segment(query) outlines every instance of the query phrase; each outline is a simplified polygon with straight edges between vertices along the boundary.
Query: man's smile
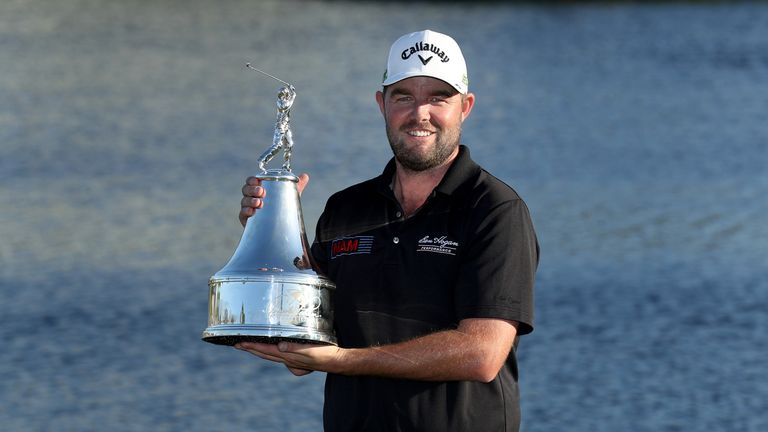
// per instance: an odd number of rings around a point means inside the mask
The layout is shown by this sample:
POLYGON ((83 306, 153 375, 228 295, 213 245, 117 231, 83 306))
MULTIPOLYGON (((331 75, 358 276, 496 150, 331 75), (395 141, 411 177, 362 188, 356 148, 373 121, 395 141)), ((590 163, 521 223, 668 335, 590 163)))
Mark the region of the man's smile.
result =
POLYGON ((426 137, 431 135, 435 133, 434 132, 426 130, 412 130, 407 132, 408 134, 409 135, 417 137, 426 137))

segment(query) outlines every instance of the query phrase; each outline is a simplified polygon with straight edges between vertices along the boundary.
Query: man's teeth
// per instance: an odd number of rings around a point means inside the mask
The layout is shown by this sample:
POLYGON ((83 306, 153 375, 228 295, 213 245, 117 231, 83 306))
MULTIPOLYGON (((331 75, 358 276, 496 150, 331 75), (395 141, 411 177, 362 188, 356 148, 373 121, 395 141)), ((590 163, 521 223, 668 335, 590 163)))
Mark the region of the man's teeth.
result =
POLYGON ((420 137, 424 137, 428 136, 432 134, 432 132, 426 131, 409 131, 408 134, 414 136, 420 137))

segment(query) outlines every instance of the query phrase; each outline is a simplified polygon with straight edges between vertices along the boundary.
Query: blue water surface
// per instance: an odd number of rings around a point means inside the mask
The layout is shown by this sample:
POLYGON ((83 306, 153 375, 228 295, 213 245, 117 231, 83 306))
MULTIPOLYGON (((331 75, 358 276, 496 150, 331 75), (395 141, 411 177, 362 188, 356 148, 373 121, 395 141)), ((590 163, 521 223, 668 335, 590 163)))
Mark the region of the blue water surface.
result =
POLYGON ((536 330, 520 343, 523 431, 768 431, 768 383, 765 365, 768 298, 768 127, 768 6, 763 3, 692 2, 639 4, 622 2, 521 4, 452 2, 156 1, 57 1, 0 3, 0 325, 0 421, 3 430, 156 431, 262 430, 266 431, 321 430, 323 373, 297 378, 278 366, 229 348, 205 344, 199 338, 207 319, 207 279, 226 263, 241 235, 237 217, 241 184, 271 140, 278 84, 247 70, 246 61, 292 82, 299 92, 293 113, 294 167, 313 176, 302 201, 309 232, 331 192, 378 174, 391 156, 375 99, 390 42, 405 32, 428 28, 453 34, 463 48, 477 105, 464 127, 463 139, 478 162, 519 191, 530 207, 542 249, 536 292, 536 330))

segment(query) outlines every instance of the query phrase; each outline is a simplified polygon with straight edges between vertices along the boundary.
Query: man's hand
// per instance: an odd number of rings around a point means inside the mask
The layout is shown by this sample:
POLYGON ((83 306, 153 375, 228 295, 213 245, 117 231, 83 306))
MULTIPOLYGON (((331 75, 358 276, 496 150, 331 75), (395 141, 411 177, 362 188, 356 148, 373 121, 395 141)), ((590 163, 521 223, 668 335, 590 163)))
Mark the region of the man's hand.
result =
MULTIPOLYGON (((261 186, 262 180, 252 176, 247 178, 242 190, 241 210, 238 216, 241 224, 245 227, 247 219, 253 215, 257 209, 262 208, 266 194, 266 190, 261 186)), ((299 176, 299 181, 297 186, 300 196, 309 181, 309 175, 305 173, 299 176)))
POLYGON ((263 359, 284 364, 294 375, 300 376, 305 375, 315 370, 330 372, 334 372, 334 366, 341 363, 344 350, 336 346, 330 345, 302 344, 282 341, 277 344, 272 344, 245 342, 236 344, 235 348, 248 352, 263 359))

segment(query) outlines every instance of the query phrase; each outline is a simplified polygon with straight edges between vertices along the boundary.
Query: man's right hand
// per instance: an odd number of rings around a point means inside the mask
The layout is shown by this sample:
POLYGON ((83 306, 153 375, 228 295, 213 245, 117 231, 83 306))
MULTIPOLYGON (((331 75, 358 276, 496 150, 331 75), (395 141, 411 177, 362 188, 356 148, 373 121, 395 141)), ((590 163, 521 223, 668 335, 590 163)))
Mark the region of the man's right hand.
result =
MULTIPOLYGON (((252 216, 257 209, 261 208, 264 204, 264 200, 266 193, 265 189, 261 186, 262 180, 252 176, 247 178, 242 190, 243 197, 241 201, 241 209, 238 216, 241 224, 245 226, 248 218, 252 216)), ((299 177, 297 188, 300 196, 309 181, 309 175, 303 172, 299 177)))

